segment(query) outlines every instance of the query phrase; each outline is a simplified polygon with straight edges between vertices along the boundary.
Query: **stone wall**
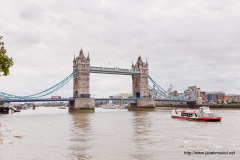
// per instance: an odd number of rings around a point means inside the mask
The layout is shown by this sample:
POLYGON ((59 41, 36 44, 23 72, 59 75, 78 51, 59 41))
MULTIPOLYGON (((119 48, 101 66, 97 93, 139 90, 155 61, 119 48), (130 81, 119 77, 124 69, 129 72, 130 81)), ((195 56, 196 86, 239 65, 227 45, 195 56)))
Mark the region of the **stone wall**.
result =
POLYGON ((69 110, 93 110, 94 112, 95 108, 95 102, 93 98, 76 98, 75 101, 71 102, 69 102, 69 110))

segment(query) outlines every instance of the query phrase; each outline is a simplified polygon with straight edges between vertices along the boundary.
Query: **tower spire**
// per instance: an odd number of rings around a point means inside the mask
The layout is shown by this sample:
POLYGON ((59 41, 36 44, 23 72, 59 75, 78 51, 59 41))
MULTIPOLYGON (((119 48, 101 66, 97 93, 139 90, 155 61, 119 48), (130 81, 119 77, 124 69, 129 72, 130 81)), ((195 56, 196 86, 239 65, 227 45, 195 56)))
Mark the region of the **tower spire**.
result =
POLYGON ((79 57, 80 59, 85 58, 86 59, 83 53, 82 47, 79 53, 79 57))

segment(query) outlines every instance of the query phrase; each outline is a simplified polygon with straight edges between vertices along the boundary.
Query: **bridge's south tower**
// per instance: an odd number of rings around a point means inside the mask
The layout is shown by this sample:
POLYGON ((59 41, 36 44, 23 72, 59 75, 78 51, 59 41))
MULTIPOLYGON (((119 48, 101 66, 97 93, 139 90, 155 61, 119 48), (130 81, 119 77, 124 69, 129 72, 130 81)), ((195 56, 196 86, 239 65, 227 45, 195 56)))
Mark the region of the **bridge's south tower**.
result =
POLYGON ((139 70, 140 72, 140 74, 134 75, 132 77, 133 96, 135 98, 145 98, 149 97, 148 82, 148 62, 144 63, 141 57, 142 56, 139 56, 137 61, 135 65, 133 63, 132 65, 132 69, 135 70, 139 70))
POLYGON ((89 84, 90 80, 90 58, 88 53, 87 59, 84 55, 83 52, 82 48, 80 52, 79 51, 79 56, 75 58, 74 56, 73 65, 73 72, 76 72, 78 69, 78 72, 76 76, 74 76, 73 83, 74 84, 73 89, 73 93, 74 97, 79 98, 88 98, 90 97, 90 93, 89 88, 90 88, 89 84))

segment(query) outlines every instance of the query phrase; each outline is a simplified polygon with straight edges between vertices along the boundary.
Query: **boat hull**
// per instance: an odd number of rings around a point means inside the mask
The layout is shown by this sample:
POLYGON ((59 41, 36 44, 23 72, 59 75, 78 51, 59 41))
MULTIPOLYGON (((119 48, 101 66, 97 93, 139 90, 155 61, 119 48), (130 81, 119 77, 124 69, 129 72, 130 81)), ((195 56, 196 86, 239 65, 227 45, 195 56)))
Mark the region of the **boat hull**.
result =
POLYGON ((184 117, 176 116, 172 116, 172 118, 184 119, 188 120, 201 121, 221 121, 221 117, 202 117, 196 118, 184 117))

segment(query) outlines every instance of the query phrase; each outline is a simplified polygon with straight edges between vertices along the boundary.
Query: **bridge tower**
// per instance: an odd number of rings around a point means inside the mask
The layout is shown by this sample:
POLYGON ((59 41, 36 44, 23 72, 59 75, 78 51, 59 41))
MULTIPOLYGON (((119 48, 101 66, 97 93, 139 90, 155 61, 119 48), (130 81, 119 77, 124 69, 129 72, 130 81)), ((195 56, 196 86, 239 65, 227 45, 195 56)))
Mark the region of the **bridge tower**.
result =
POLYGON ((146 63, 144 62, 143 61, 140 55, 139 55, 138 59, 135 65, 133 63, 132 65, 132 69, 135 70, 139 70, 140 72, 140 74, 134 75, 132 75, 132 79, 133 95, 134 98, 145 98, 149 97, 148 82, 148 63, 146 59, 146 63))
POLYGON ((131 104, 130 108, 129 106, 130 111, 131 109, 142 108, 155 108, 155 104, 154 99, 150 97, 150 95, 148 87, 148 73, 149 71, 147 59, 146 62, 143 62, 143 61, 140 55, 139 55, 138 59, 135 65, 133 63, 132 65, 132 69, 135 70, 139 70, 140 72, 139 74, 133 75, 132 76, 132 86, 133 98, 137 98, 137 104, 131 104))
POLYGON ((90 58, 88 53, 87 59, 84 55, 83 52, 82 48, 80 52, 79 51, 79 55, 76 59, 74 55, 73 66, 73 72, 76 72, 78 69, 78 72, 76 76, 74 76, 73 83, 74 81, 73 90, 74 94, 73 92, 74 97, 79 98, 89 98, 90 96, 89 92, 90 70, 90 58))
POLYGON ((75 97, 75 101, 70 103, 69 105, 71 110, 78 110, 83 111, 88 110, 92 110, 94 111, 95 106, 94 99, 92 98, 90 98, 90 61, 89 52, 87 58, 85 57, 82 48, 79 53, 79 56, 75 58, 75 56, 74 55, 73 64, 73 72, 79 71, 78 72, 74 77, 73 82, 73 96, 75 97))

